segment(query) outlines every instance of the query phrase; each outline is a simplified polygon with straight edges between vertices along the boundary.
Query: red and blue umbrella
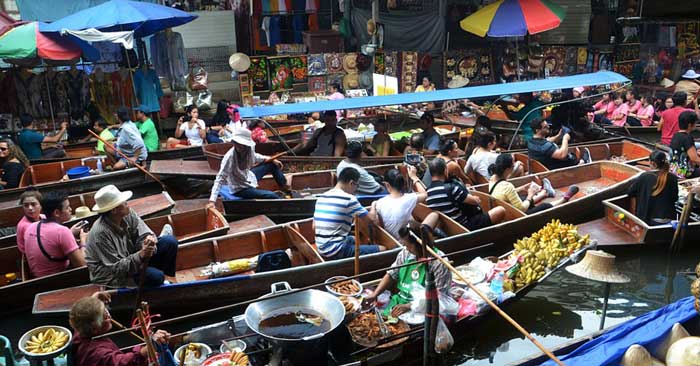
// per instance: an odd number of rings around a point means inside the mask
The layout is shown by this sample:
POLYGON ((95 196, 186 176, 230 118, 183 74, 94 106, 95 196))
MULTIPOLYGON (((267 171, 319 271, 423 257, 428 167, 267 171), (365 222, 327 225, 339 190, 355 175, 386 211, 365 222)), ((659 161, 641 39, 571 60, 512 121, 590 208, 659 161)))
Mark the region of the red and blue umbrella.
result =
POLYGON ((460 26, 464 30, 482 37, 488 36, 493 37, 510 37, 523 36, 527 34, 534 34, 553 29, 559 26, 564 18, 566 13, 564 9, 548 0, 499 0, 482 8, 461 21, 460 26))

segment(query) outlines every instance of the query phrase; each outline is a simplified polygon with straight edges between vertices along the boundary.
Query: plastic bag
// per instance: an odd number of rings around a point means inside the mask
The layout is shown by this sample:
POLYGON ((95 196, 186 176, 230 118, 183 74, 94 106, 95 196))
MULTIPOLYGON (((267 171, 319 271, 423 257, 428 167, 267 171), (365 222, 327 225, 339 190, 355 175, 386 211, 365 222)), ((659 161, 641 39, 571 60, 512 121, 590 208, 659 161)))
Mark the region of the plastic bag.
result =
POLYGON ((439 318, 437 327, 435 343, 435 353, 442 354, 450 351, 454 344, 454 340, 449 330, 441 318, 439 318))
POLYGON ((440 293, 438 295, 440 314, 443 315, 453 316, 458 314, 459 310, 459 306, 458 302, 454 300, 451 296, 440 293))
POLYGON ((412 286, 411 295, 413 299, 411 303, 411 311, 414 313, 424 314, 426 310, 425 288, 422 286, 415 283, 412 286))
POLYGON ((189 76, 188 80, 189 84, 189 89, 194 90, 206 90, 208 87, 208 74, 204 68, 200 66, 196 66, 192 71, 189 76))

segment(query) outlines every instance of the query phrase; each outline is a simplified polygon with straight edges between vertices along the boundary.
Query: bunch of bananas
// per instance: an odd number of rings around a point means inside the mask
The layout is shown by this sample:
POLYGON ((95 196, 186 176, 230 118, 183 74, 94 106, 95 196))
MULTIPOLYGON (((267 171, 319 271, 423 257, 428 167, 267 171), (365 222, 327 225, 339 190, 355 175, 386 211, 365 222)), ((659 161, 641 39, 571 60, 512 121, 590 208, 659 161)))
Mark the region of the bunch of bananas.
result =
POLYGON ((523 260, 520 264, 520 268, 515 277, 515 290, 519 289, 542 277, 547 271, 558 265, 563 258, 567 257, 590 242, 590 235, 580 236, 576 227, 571 224, 562 224, 558 219, 551 222, 541 229, 530 236, 519 240, 514 245, 514 256, 522 255, 523 260))
POLYGON ((68 334, 62 331, 49 328, 49 329, 32 336, 30 340, 25 345, 26 351, 39 354, 49 353, 57 350, 64 346, 68 339, 68 334))

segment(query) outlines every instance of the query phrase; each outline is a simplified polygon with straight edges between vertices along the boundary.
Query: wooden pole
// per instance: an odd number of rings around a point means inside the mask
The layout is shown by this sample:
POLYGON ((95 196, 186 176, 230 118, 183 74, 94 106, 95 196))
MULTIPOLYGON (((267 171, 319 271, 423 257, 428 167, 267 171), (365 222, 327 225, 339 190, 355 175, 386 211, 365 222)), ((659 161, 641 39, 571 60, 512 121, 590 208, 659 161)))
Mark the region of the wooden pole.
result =
POLYGON ((139 325, 146 345, 149 357, 149 364, 153 364, 159 366, 157 355, 149 332, 146 326, 145 319, 143 312, 140 308, 136 310, 136 314, 139 321, 139 325))
POLYGON ((355 242, 354 269, 354 274, 359 276, 360 272, 360 264, 359 260, 360 256, 360 232, 359 227, 360 221, 359 216, 355 216, 355 225, 354 232, 355 238, 355 242))
MULTIPOLYGON (((429 366, 434 364, 436 352, 435 349, 435 344, 437 329, 439 318, 439 312, 438 291, 435 284, 434 275, 430 268, 429 264, 425 264, 425 289, 426 307, 424 325, 423 362, 423 366, 429 366)), ((428 251, 433 242, 431 231, 427 225, 421 225, 421 246, 423 258, 428 258, 428 251)))
POLYGON ((671 242, 670 249, 671 252, 680 252, 682 245, 682 241, 690 214, 692 210, 692 205, 694 201, 695 193, 690 191, 688 194, 680 216, 678 222, 674 235, 671 242))
POLYGON ((611 283, 605 283, 604 294, 604 300, 599 329, 601 331, 604 327, 608 304, 611 287, 611 283))
MULTIPOLYGON (((113 324, 121 328, 122 329, 129 329, 117 321, 111 318, 112 319, 110 319, 113 324)), ((144 338, 140 336, 132 331, 128 332, 142 342, 144 342, 144 338)))
POLYGON ((426 247, 427 251, 449 269, 455 275, 462 281, 467 284, 469 288, 473 291, 480 297, 492 308, 500 315, 512 325, 522 334, 559 366, 565 366, 565 364, 549 351, 526 330, 493 302, 484 294, 478 289, 470 283, 467 279, 463 277, 461 273, 454 268, 449 262, 433 251, 430 247, 426 247))
MULTIPOLYGON (((104 143, 104 145, 112 149, 116 152, 122 157, 130 161, 130 158, 117 149, 109 142, 103 139, 98 135, 94 132, 88 128, 88 132, 98 139, 100 141, 104 143)), ((167 191, 167 189, 164 183, 143 167, 138 164, 133 164, 145 174, 161 185, 162 188, 167 191)))

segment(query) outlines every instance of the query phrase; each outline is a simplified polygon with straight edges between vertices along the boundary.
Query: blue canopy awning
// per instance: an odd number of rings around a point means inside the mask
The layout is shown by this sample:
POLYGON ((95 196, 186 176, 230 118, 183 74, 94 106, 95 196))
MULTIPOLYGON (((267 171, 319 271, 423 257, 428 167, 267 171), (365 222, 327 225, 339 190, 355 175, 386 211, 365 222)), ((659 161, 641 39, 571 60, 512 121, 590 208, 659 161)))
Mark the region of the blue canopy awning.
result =
POLYGON ((588 86, 631 82, 625 76, 609 71, 599 72, 539 80, 535 80, 502 84, 497 84, 415 93, 354 98, 348 98, 341 100, 300 103, 255 107, 243 107, 238 109, 242 118, 255 118, 273 115, 306 113, 330 110, 356 109, 392 105, 398 105, 431 102, 513 94, 571 88, 582 86, 588 86))

